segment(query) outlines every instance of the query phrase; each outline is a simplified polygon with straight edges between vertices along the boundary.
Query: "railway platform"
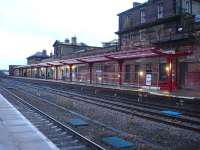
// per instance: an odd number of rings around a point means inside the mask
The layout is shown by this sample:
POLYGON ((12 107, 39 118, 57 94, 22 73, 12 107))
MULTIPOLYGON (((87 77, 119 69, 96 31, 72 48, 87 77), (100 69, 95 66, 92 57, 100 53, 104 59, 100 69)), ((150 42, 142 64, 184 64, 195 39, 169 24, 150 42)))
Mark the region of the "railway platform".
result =
POLYGON ((0 150, 33 150, 38 149, 47 150, 58 149, 54 144, 37 129, 11 104, 0 94, 0 145, 0 150))
POLYGON ((49 80, 35 78, 21 77, 10 77, 12 78, 21 79, 38 80, 51 82, 60 83, 76 85, 80 85, 85 86, 97 88, 116 90, 123 92, 123 91, 128 92, 142 93, 146 93, 153 96, 158 96, 170 98, 174 98, 188 100, 200 100, 200 90, 198 91, 182 89, 177 90, 172 92, 162 91, 152 88, 144 87, 146 88, 138 88, 136 87, 123 85, 119 86, 115 85, 97 84, 92 84, 80 82, 71 82, 60 80, 55 80, 47 79, 49 80))

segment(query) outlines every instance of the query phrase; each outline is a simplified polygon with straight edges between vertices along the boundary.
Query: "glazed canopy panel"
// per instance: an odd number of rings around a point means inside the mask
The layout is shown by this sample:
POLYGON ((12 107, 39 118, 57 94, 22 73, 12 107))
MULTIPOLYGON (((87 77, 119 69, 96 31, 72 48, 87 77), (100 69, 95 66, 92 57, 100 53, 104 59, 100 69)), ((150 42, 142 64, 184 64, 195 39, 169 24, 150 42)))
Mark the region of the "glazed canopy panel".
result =
POLYGON ((83 63, 81 62, 76 59, 68 59, 66 60, 61 60, 60 62, 66 65, 79 64, 83 63))
POLYGON ((103 55, 96 55, 94 56, 85 57, 81 58, 77 59, 77 60, 87 63, 101 62, 109 61, 111 59, 108 58, 103 55))

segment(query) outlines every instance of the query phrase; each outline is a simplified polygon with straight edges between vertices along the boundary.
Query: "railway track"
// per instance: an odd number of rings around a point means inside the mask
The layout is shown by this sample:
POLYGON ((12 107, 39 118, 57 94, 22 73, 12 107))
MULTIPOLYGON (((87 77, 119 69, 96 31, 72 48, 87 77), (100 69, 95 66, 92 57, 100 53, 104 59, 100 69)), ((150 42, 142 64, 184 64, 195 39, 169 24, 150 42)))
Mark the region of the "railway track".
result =
MULTIPOLYGON (((141 99, 138 103, 138 97, 132 97, 130 98, 121 96, 116 94, 112 95, 109 95, 103 94, 103 97, 100 93, 100 95, 96 94, 96 91, 93 92, 89 90, 87 92, 86 90, 82 91, 82 88, 75 89, 67 86, 56 86, 50 83, 50 84, 46 86, 47 85, 41 86, 43 87, 51 90, 55 90, 61 92, 69 93, 73 92, 76 94, 84 95, 86 96, 103 99, 106 100, 124 103, 124 104, 137 106, 149 109, 162 110, 167 108, 168 109, 175 110, 180 112, 191 117, 193 117, 200 118, 200 111, 195 110, 186 108, 183 107, 184 103, 185 103, 184 100, 181 100, 177 101, 176 99, 176 104, 177 106, 168 105, 164 104, 160 104, 151 102, 145 102, 141 96, 141 99), (52 88, 49 87, 54 87, 52 88)), ((32 86, 39 87, 36 83, 32 83, 25 83, 32 86)), ((164 100, 163 103, 165 102, 164 100)))
POLYGON ((56 120, 52 117, 44 112, 40 110, 20 97, 10 90, 12 89, 2 87, 3 92, 8 96, 10 101, 23 115, 45 135, 60 149, 65 150, 105 150, 104 148, 93 142, 75 131, 69 127, 56 120))
MULTIPOLYGON (((45 90, 49 92, 50 93, 62 96, 76 100, 85 102, 103 107, 129 114, 134 115, 139 117, 144 118, 158 122, 175 126, 181 128, 192 130, 198 132, 200 132, 200 121, 198 117, 196 119, 194 116, 190 116, 187 114, 185 114, 181 117, 176 117, 168 116, 161 114, 159 110, 164 108, 159 108, 155 109, 155 106, 153 110, 151 106, 148 109, 148 106, 144 105, 144 108, 142 104, 134 106, 135 105, 130 105, 119 102, 102 99, 75 93, 64 91, 53 89, 51 88, 41 87, 34 85, 35 86, 31 86, 31 88, 36 88, 39 90, 45 90), (193 117, 192 119, 190 118, 193 117)), ((18 85, 20 89, 21 88, 23 89, 21 90, 26 90, 21 87, 20 87, 19 82, 18 85)), ((27 83, 26 86, 28 86, 27 83)))

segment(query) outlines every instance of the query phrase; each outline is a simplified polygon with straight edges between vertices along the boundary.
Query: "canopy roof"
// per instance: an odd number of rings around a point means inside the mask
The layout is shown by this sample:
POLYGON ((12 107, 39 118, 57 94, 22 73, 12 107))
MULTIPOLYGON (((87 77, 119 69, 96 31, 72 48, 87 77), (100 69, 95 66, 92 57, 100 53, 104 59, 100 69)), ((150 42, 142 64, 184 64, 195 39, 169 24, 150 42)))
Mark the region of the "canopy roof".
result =
POLYGON ((141 49, 127 50, 121 51, 108 53, 97 55, 83 57, 70 59, 62 60, 58 61, 48 62, 37 64, 14 67, 16 68, 20 68, 37 67, 43 67, 54 66, 71 65, 89 63, 93 63, 111 61, 115 60, 117 61, 121 60, 140 59, 144 58, 163 57, 177 57, 184 56, 192 54, 192 52, 190 51, 177 52, 173 51, 164 51, 160 49, 156 48, 139 48, 141 49))
POLYGON ((95 56, 90 56, 76 59, 84 63, 89 63, 102 62, 108 61, 111 60, 103 55, 93 55, 95 56))
POLYGON ((48 65, 55 66, 60 66, 64 64, 58 61, 54 61, 52 62, 47 62, 48 65))
POLYGON ((60 62, 66 65, 79 64, 83 63, 82 62, 77 60, 78 59, 68 59, 66 60, 61 60, 60 62))

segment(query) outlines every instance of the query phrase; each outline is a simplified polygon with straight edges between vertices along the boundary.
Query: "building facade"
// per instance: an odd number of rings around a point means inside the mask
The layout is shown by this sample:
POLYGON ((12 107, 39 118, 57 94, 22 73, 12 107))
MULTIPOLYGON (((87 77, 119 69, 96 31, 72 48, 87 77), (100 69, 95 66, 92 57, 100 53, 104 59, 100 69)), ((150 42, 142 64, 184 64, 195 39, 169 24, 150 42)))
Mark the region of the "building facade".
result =
POLYGON ((77 55, 86 51, 94 50, 97 49, 101 49, 101 47, 89 46, 87 44, 83 43, 77 43, 77 39, 76 37, 72 37, 71 39, 71 43, 69 39, 65 39, 64 43, 57 40, 55 42, 53 45, 54 49, 54 59, 62 59, 72 57, 77 57, 77 55))
POLYGON ((27 63, 28 65, 41 63, 42 61, 42 60, 50 58, 49 54, 48 56, 46 50, 41 51, 43 52, 36 52, 35 54, 28 57, 27 58, 27 63))
MULTIPOLYGON (((135 49, 138 47, 156 47, 164 50, 165 51, 179 52, 187 50, 192 50, 193 55, 186 57, 177 58, 173 60, 174 69, 173 74, 174 83, 181 88, 189 88, 196 89, 200 88, 200 44, 199 40, 200 36, 200 24, 198 19, 200 12, 200 1, 196 0, 150 0, 145 3, 133 3, 133 7, 130 9, 118 14, 119 18, 119 30, 117 33, 119 37, 120 45, 121 50, 126 50, 135 49)), ((157 72, 159 75, 158 80, 162 85, 162 81, 165 81, 167 77, 166 67, 167 61, 166 59, 160 59, 139 63, 135 65, 143 64, 146 71, 157 72), (155 70, 154 64, 159 64, 155 70)), ((138 70, 133 67, 129 71, 138 70)))
POLYGON ((109 42, 104 43, 104 47, 93 47, 78 43, 73 36, 71 44, 67 39, 63 42, 56 41, 53 46, 54 48, 54 56, 52 60, 47 59, 36 65, 32 65, 17 67, 14 74, 17 76, 24 76, 48 79, 78 82, 84 82, 92 84, 105 84, 131 86, 136 87, 153 88, 172 91, 178 88, 184 88, 196 90, 200 90, 200 21, 199 16, 200 12, 200 2, 197 0, 150 0, 145 3, 133 3, 133 7, 119 14, 119 30, 116 32, 119 37, 119 45, 113 45, 109 42))

